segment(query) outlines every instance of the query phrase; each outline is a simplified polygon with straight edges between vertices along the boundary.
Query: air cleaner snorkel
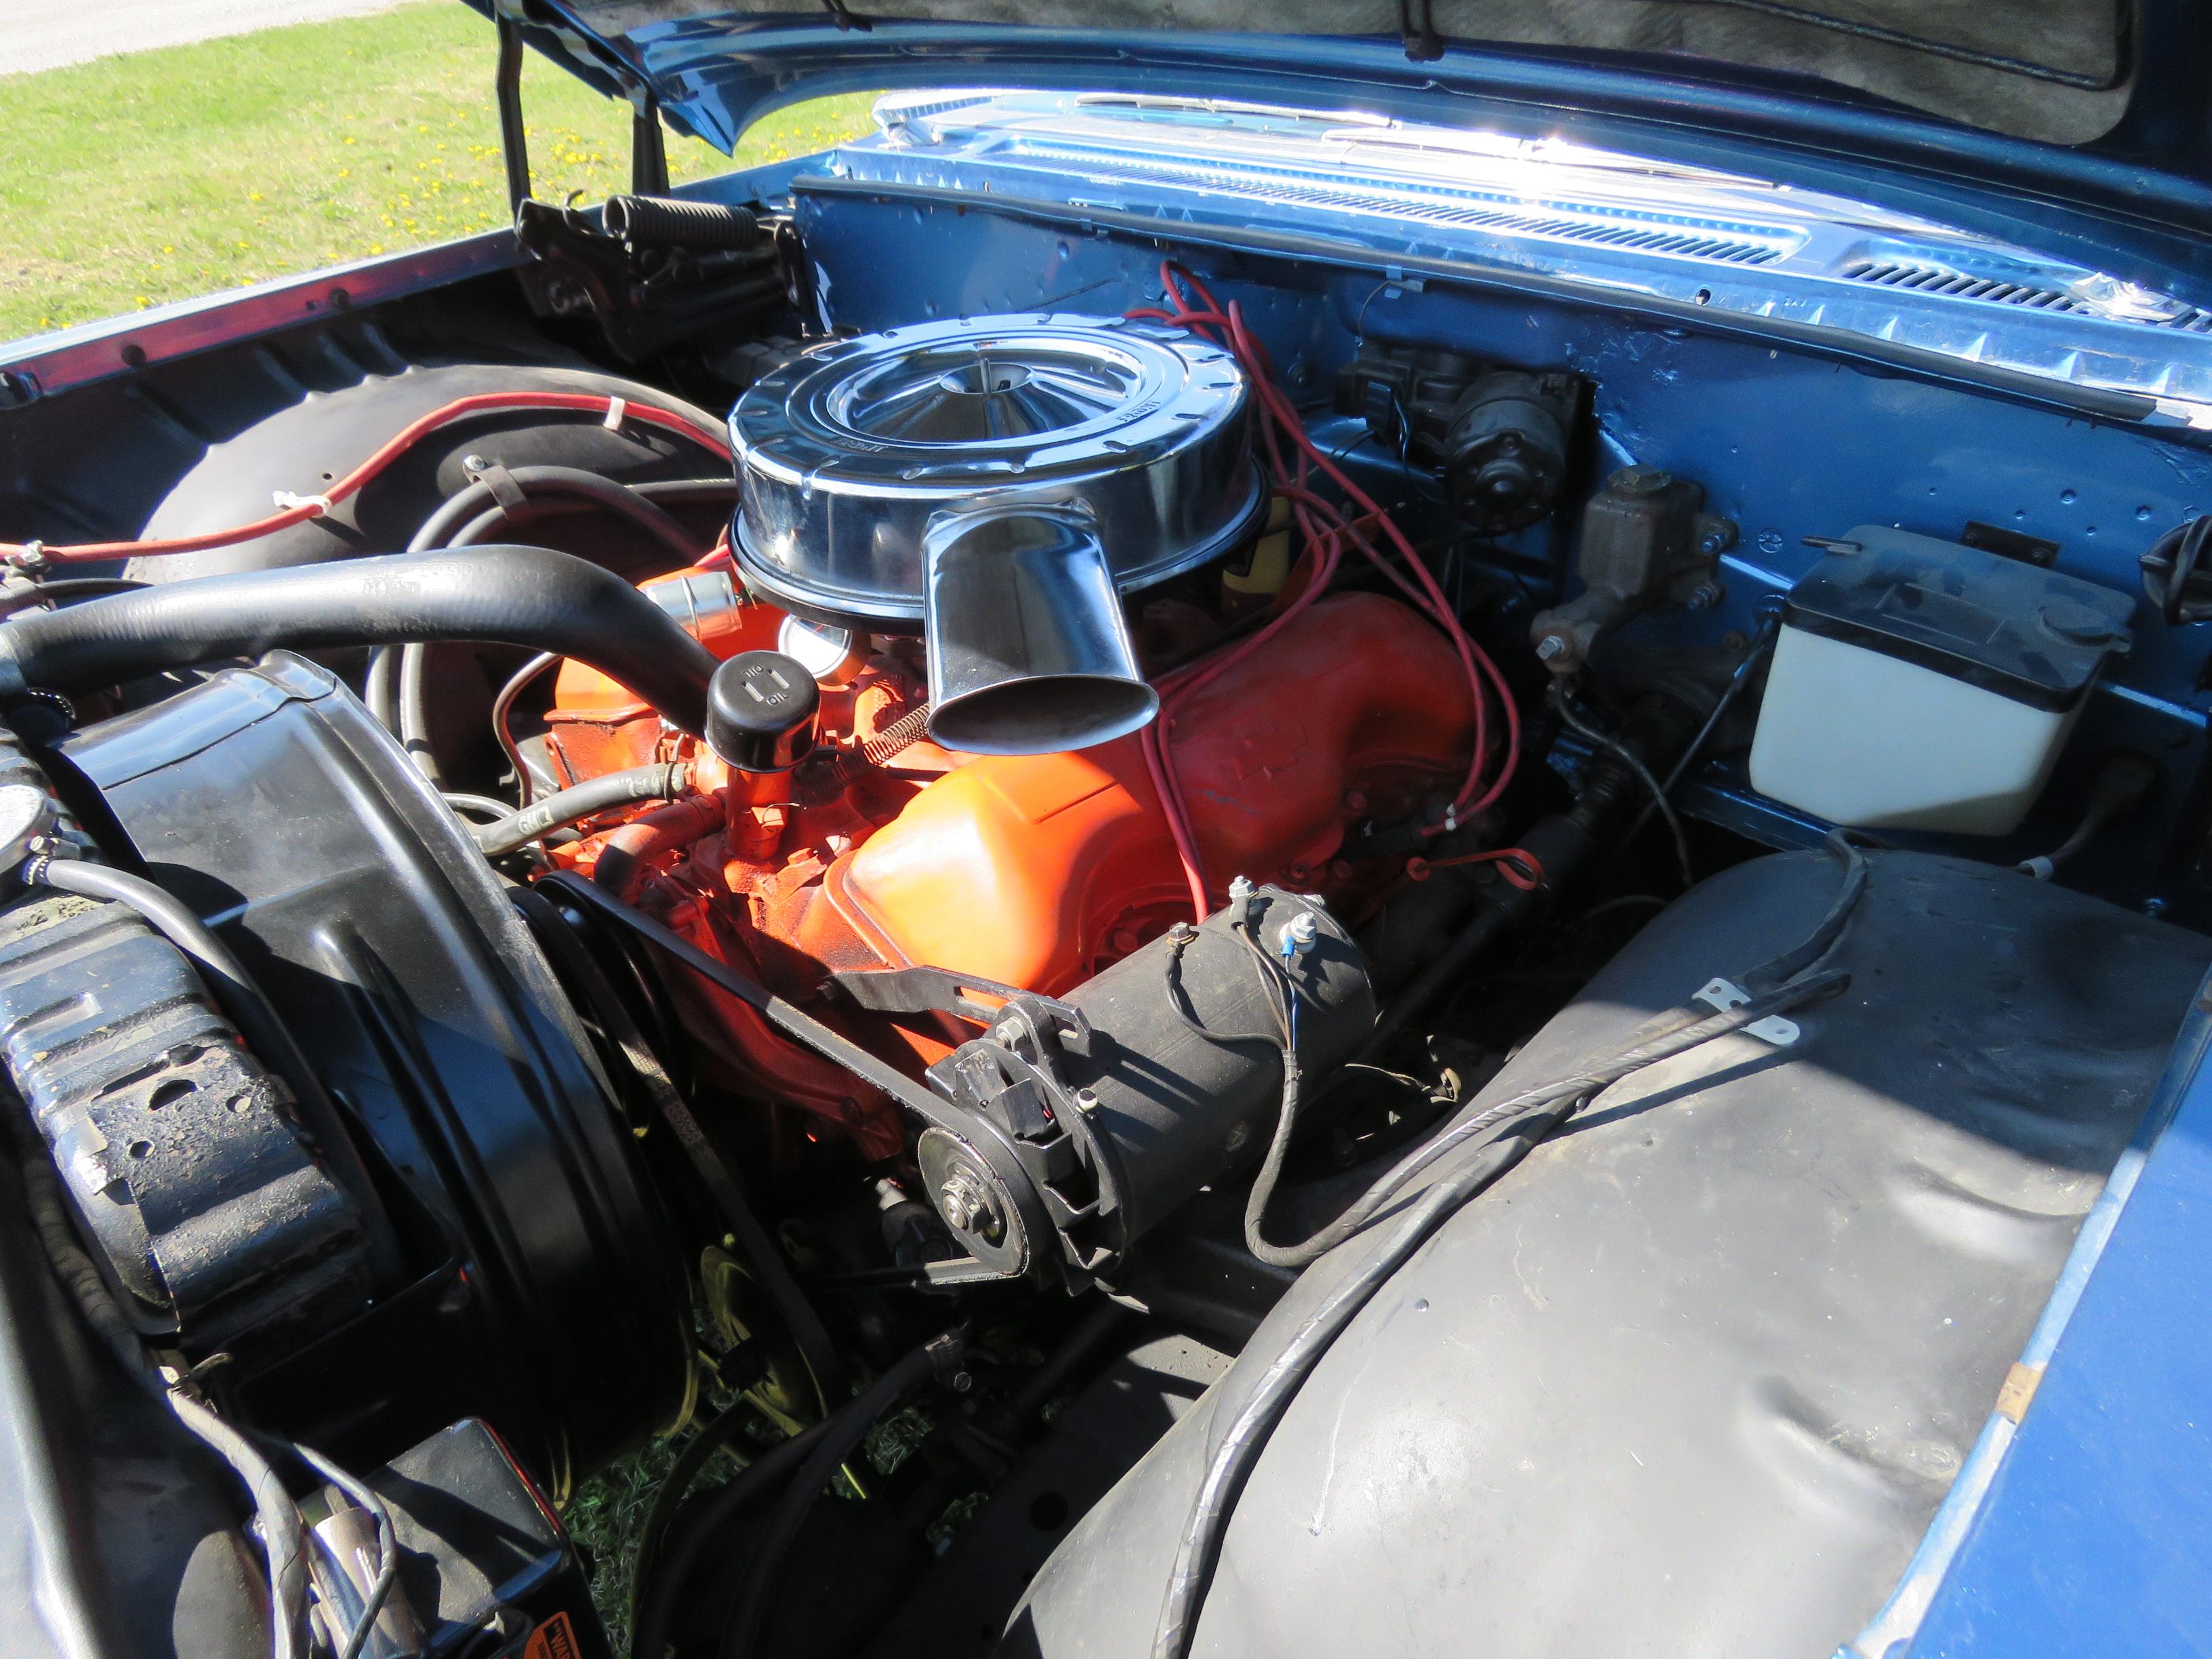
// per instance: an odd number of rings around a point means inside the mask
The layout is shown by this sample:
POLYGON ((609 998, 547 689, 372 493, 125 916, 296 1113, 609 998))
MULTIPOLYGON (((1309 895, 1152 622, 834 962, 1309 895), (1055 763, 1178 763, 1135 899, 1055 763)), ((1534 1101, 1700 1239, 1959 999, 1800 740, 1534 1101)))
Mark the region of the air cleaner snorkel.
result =
POLYGON ((1020 755, 1082 749, 1137 731, 1156 717, 1159 697, 1141 677, 1110 567, 1088 508, 1079 503, 1048 507, 1010 503, 939 514, 927 526, 924 538, 925 615, 932 738, 947 748, 973 753, 1020 755))

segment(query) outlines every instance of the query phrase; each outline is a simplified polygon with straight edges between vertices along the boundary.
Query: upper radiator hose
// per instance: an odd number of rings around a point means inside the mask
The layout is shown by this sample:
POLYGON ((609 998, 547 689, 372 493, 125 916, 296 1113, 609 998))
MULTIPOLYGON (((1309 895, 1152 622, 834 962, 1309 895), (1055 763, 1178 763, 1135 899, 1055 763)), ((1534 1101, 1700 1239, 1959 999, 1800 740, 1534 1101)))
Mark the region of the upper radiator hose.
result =
POLYGON ((570 555, 522 545, 491 545, 207 577, 23 617, 0 626, 0 698, 36 687, 71 694, 228 656, 256 656, 272 648, 322 648, 436 641, 470 641, 509 644, 575 658, 613 677, 687 732, 702 732, 707 688, 717 660, 648 597, 608 570, 570 555))

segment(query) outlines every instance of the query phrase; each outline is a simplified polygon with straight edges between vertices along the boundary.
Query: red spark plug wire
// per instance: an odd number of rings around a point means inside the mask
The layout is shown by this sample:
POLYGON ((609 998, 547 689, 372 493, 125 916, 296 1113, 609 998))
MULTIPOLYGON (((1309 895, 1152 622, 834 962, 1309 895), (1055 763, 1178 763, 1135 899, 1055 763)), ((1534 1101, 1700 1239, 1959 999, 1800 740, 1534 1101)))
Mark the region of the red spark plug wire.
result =
POLYGON ((1207 885, 1170 747, 1176 708, 1310 605, 1333 580, 1346 542, 1355 547, 1451 641, 1472 691, 1475 725, 1469 769, 1445 825, 1428 826, 1424 835, 1437 834, 1457 818, 1482 811, 1501 795, 1518 766, 1520 719, 1509 687, 1495 664, 1468 635, 1430 570, 1394 520, 1313 443, 1292 401, 1275 380, 1271 359, 1249 328, 1237 301, 1224 307, 1197 277, 1170 261, 1164 261, 1158 276, 1171 307, 1138 307, 1125 314, 1189 329, 1231 351, 1245 370, 1255 398, 1261 450, 1276 495, 1288 501, 1311 569, 1302 587, 1265 625, 1229 651, 1162 682, 1160 716, 1142 733, 1141 744, 1151 781, 1162 805, 1199 920, 1210 910, 1207 885), (1494 686, 1505 730, 1498 770, 1485 787, 1490 750, 1488 704, 1494 686), (1362 511, 1357 520, 1310 486, 1316 470, 1362 511), (1370 532, 1379 528, 1396 560, 1376 545, 1370 532))

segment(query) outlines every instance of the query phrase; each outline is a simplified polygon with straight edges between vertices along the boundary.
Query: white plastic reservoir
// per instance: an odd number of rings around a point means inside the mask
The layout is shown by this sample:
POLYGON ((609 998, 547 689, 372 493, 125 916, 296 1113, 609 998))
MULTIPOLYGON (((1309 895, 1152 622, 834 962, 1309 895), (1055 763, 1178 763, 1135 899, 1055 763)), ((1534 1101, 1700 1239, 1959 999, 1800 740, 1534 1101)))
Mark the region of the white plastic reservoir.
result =
POLYGON ((2134 598, 1991 552, 1871 525, 1839 539, 1788 596, 1750 757, 1752 786, 1774 799, 1839 825, 2000 836, 2015 830, 2046 781, 2091 687, 2112 654, 2127 649, 2134 598))

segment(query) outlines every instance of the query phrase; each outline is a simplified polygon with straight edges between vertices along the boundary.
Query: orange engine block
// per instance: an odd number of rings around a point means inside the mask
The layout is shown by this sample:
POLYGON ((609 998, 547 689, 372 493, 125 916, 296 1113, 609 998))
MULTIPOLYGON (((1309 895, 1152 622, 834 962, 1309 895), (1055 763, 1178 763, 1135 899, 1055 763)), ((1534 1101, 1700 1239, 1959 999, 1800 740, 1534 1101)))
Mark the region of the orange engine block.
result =
MULTIPOLYGON (((557 862, 587 871, 618 856, 626 891, 700 945, 798 1000, 817 994, 830 971, 922 964, 1046 994, 1062 993, 1189 915, 1188 888, 1136 738, 1072 753, 1018 757, 957 756, 916 738, 923 707, 919 660, 894 648, 823 696, 822 744, 775 801, 730 787, 720 764, 595 670, 564 663, 549 721, 548 757, 562 783, 656 760, 689 758, 699 798, 647 811, 556 852, 557 862)), ((1358 869, 1338 856, 1354 820, 1413 812, 1463 775, 1474 732, 1470 696, 1452 647, 1431 625, 1395 599, 1358 592, 1323 599, 1183 703, 1167 737, 1203 866, 1217 897, 1237 874, 1352 902, 1390 872, 1358 869)), ((887 1100, 868 1097, 849 1075, 782 1038, 738 1002, 695 983, 684 988, 697 1034, 736 1087, 789 1099, 854 1137, 869 1158, 896 1155, 902 1128, 887 1100)), ((857 1039, 910 1067, 937 1058, 968 1032, 946 1025, 941 1042, 914 1030, 839 1021, 857 1039)), ((781 613, 751 605, 710 647, 722 654, 772 647, 781 613)))

